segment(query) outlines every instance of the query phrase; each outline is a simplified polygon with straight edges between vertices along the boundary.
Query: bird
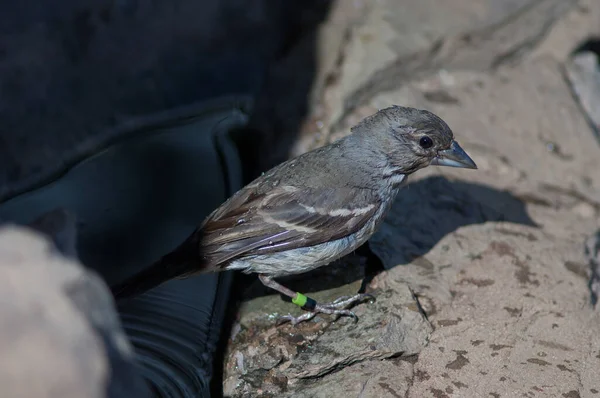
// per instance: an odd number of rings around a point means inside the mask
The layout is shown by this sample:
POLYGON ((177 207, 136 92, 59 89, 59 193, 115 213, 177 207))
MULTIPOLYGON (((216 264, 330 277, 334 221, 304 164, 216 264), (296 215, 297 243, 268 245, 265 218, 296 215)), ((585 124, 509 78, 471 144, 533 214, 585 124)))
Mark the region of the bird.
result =
POLYGON ((339 298, 331 303, 321 303, 299 292, 294 291, 277 282, 276 278, 304 273, 329 264, 361 247, 377 230, 409 175, 430 165, 477 169, 476 164, 455 140, 452 130, 440 117, 428 110, 392 105, 364 118, 345 137, 287 160, 264 173, 234 194, 206 217, 184 242, 144 270, 111 287, 116 301, 141 294, 169 280, 185 278, 203 273, 233 270, 257 274, 262 284, 286 296, 306 312, 296 317, 289 315, 281 317, 293 324, 309 320, 319 313, 357 318, 348 307, 373 296, 364 293, 339 298))

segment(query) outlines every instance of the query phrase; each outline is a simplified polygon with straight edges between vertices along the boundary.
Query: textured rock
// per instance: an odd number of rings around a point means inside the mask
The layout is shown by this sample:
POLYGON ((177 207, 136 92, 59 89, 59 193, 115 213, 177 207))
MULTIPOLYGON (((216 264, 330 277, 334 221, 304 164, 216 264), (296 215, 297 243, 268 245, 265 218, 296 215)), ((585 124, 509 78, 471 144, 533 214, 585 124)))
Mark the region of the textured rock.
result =
MULTIPOLYGON (((252 392, 254 388, 277 394, 303 390, 305 385, 309 385, 316 389, 318 385, 335 385, 331 378, 320 379, 348 367, 354 368, 347 375, 356 373, 361 379, 369 375, 369 366, 364 372, 353 366, 362 362, 416 354, 426 345, 432 329, 419 307, 412 293, 406 284, 389 281, 389 283, 381 283, 374 292, 377 296, 376 302, 355 307, 355 312, 361 321, 355 323, 348 319, 341 319, 333 324, 319 317, 317 321, 294 326, 288 325, 276 326, 274 320, 277 314, 272 312, 274 308, 279 308, 274 302, 278 296, 257 299, 261 304, 249 303, 246 307, 255 308, 258 314, 245 310, 240 320, 239 331, 233 336, 229 350, 225 373, 225 393, 230 396, 243 396, 252 392), (270 317, 265 321, 259 321, 266 308, 270 309, 270 317)), ((314 294, 315 299, 324 301, 343 294, 343 289, 347 289, 347 293, 358 290, 359 283, 344 287, 314 294)), ((285 303, 289 310, 292 304, 285 303)))
MULTIPOLYGON (((463 397, 482 396, 588 397, 600 393, 595 373, 600 363, 600 339, 596 334, 600 320, 591 303, 588 282, 597 283, 597 240, 589 239, 586 258, 584 243, 600 223, 600 150, 596 136, 567 84, 571 55, 583 41, 600 33, 600 4, 593 1, 542 0, 531 2, 503 2, 501 11, 499 2, 480 2, 453 13, 463 2, 411 4, 400 9, 387 2, 357 3, 364 11, 359 18, 352 19, 331 76, 314 101, 312 116, 294 150, 297 154, 341 137, 361 118, 393 103, 433 110, 449 123, 461 144, 480 166, 478 171, 429 168, 414 175, 399 196, 382 228, 371 240, 371 248, 381 259, 385 270, 365 285, 378 297, 377 303, 356 306, 361 321, 387 317, 388 292, 412 291, 433 329, 427 346, 400 361, 389 359, 345 363, 343 352, 312 351, 317 371, 338 360, 341 365, 329 373, 309 370, 309 380, 286 373, 302 355, 277 356, 257 379, 234 368, 248 358, 238 347, 271 346, 270 341, 248 331, 269 330, 288 333, 288 325, 272 330, 258 314, 270 314, 269 322, 291 305, 265 297, 250 301, 240 312, 240 333, 231 341, 227 384, 234 397, 255 393, 296 396, 345 396, 463 397), (394 373, 394 384, 376 379, 394 373), (430 20, 444 19, 437 24, 425 22, 424 10, 430 20), (288 368, 286 358, 295 358, 288 368)), ((337 287, 323 298, 356 291, 364 273, 348 259, 317 275, 308 275, 296 285, 319 299, 320 290, 332 289, 322 279, 337 287)), ((344 319, 330 325, 325 317, 293 330, 324 330, 329 346, 340 347, 348 336, 344 319)), ((304 346, 288 338, 289 351, 304 346)), ((576 64, 591 67, 591 55, 576 64)), ((595 95, 590 84, 578 83, 595 95)))
POLYGON ((0 354, 2 358, 0 369, 0 382, 4 395, 12 397, 116 397, 147 396, 148 392, 134 365, 132 349, 121 328, 110 293, 99 277, 85 270, 74 260, 67 259, 57 252, 52 243, 31 230, 14 226, 3 226, 0 230, 0 287, 1 303, 0 354))
POLYGON ((349 33, 349 37, 339 51, 344 62, 340 63, 334 82, 328 86, 314 110, 319 121, 319 134, 306 137, 298 141, 294 153, 300 153, 345 134, 350 126, 376 109, 367 104, 370 99, 386 91, 397 89, 412 80, 450 70, 488 71, 522 57, 544 37, 554 22, 575 6, 575 0, 509 1, 483 0, 475 2, 456 0, 444 3, 426 1, 398 7, 398 2, 384 1, 365 4, 364 17, 349 33))
MULTIPOLYGON (((435 303, 436 312, 428 311, 429 317, 436 329, 431 338, 431 342, 419 355, 413 371, 423 379, 412 385, 410 396, 421 397, 435 396, 435 391, 445 391, 450 396, 504 396, 507 392, 555 397, 575 391, 582 396, 590 396, 590 391, 600 389, 595 373, 600 364, 600 343, 596 331, 600 325, 600 317, 590 309, 587 287, 587 269, 580 246, 536 229, 506 224, 489 224, 484 226, 466 227, 442 240, 426 257, 435 266, 427 283, 431 285, 422 289, 422 295, 435 303), (442 299, 440 286, 445 286, 451 293, 442 299), (449 258, 454 260, 447 268, 442 268, 449 258)), ((419 265, 392 268, 388 277, 406 279, 419 271, 419 265)))
POLYGON ((590 124, 600 139, 600 60, 599 55, 591 51, 582 51, 581 53, 575 54, 571 60, 565 64, 566 75, 571 85, 573 92, 586 115, 590 124))
POLYGON ((354 366, 345 368, 325 379, 307 382, 300 388, 292 394, 287 395, 288 397, 315 398, 343 397, 347 396, 358 397, 402 397, 408 392, 412 378, 412 365, 406 361, 397 359, 384 362, 380 361, 368 361, 360 363, 354 366))

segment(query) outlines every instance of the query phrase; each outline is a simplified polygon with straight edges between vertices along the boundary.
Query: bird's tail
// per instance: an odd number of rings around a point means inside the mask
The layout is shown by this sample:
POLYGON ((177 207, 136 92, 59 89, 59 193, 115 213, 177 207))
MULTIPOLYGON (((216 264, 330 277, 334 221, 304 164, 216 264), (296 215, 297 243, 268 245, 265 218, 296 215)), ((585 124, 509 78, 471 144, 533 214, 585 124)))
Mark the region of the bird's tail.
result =
POLYGON ((181 278, 208 271, 201 257, 195 232, 178 247, 171 252, 165 255, 153 264, 136 274, 121 282, 110 287, 114 297, 118 300, 133 297, 144 293, 172 279, 181 278))

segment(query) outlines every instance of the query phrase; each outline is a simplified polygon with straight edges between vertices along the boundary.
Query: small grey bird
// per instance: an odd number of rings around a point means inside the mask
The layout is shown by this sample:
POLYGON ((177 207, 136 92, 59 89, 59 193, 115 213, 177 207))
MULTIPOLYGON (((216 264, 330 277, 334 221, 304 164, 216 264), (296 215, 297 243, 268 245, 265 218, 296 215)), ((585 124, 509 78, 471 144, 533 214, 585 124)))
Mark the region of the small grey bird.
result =
POLYGON ((328 264, 352 252, 367 241, 378 228, 408 175, 429 165, 458 167, 476 169, 476 165, 454 139, 452 131, 443 120, 429 111, 393 105, 366 118, 350 130, 351 134, 335 142, 284 162, 265 173, 236 193, 209 215, 184 243, 145 270, 111 289, 117 299, 139 294, 173 278, 183 278, 202 273, 229 270, 239 270, 246 273, 257 273, 262 283, 284 295, 308 312, 299 317, 285 316, 293 324, 310 319, 318 313, 355 316, 347 307, 370 296, 363 294, 340 298, 331 303, 321 304, 276 282, 273 278, 306 272, 328 264))

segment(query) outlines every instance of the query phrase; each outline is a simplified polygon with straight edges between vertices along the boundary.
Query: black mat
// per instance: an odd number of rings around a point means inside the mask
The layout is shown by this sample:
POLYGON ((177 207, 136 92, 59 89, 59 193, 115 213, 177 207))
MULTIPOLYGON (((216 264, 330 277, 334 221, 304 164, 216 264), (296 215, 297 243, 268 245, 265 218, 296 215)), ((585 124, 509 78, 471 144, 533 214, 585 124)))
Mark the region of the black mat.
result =
MULTIPOLYGON (((102 275, 110 285, 148 265, 183 241, 208 213, 217 207, 241 185, 241 168, 236 150, 227 136, 227 131, 245 125, 250 104, 243 97, 210 102, 187 108, 184 112, 151 118, 151 122, 132 123, 137 127, 121 134, 95 153, 80 161, 55 180, 12 198, 0 204, 0 219, 25 223, 56 207, 63 207, 75 213, 78 219, 78 251, 82 262, 102 275)), ((213 357, 228 293, 230 274, 206 275, 168 283, 136 299, 119 304, 119 312, 125 329, 136 349, 142 373, 161 396, 178 397, 193 397, 208 396, 213 357)))

